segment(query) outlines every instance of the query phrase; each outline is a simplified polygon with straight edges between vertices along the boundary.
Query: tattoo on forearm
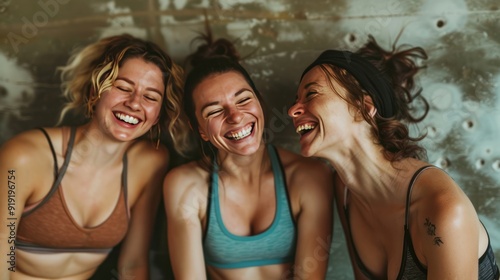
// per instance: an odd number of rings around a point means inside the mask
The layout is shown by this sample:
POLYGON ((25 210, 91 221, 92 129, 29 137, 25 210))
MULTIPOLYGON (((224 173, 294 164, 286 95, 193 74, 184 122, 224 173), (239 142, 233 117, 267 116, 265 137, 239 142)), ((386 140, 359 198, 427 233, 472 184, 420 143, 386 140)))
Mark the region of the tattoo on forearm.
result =
POLYGON ((439 236, 436 236, 436 226, 430 222, 431 221, 427 218, 426 217, 424 225, 427 227, 427 234, 434 237, 433 239, 434 245, 440 246, 441 244, 445 244, 444 243, 439 236))

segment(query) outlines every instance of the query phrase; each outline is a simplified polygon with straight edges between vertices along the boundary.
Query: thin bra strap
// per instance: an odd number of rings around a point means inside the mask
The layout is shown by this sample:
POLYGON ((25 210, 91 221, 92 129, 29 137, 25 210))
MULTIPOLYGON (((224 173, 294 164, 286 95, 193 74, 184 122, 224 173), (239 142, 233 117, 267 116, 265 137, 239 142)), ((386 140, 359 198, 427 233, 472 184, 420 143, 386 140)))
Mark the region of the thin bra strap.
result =
MULTIPOLYGON (((70 162, 70 160, 74 143, 76 132, 76 127, 71 127, 70 138, 68 142, 65 158, 63 165, 59 171, 59 175, 54 183, 54 186, 59 186, 63 178, 67 168, 70 162)), ((48 195, 50 197, 57 188, 52 188, 48 195)))
POLYGON ((127 177, 128 171, 127 173, 128 167, 128 163, 127 154, 125 153, 122 160, 123 167, 122 170, 122 178, 121 176, 122 181, 122 185, 124 196, 126 208, 128 209, 128 184, 127 177))
POLYGON ((279 168, 281 167, 279 157, 276 148, 272 145, 268 145, 267 147, 268 151, 274 176, 275 176, 275 182, 279 183, 277 184, 276 188, 283 186, 284 188, 285 184, 283 170, 279 168))
POLYGON ((275 162, 271 164, 276 166, 276 172, 273 168, 273 175, 281 181, 274 187, 282 189, 282 192, 286 198, 287 202, 287 208, 290 214, 290 217, 293 222, 296 230, 297 228, 296 220, 293 213, 292 205, 288 188, 286 180, 286 176, 285 169, 279 155, 277 148, 273 145, 269 144, 267 148, 271 151, 270 154, 271 160, 275 162))
POLYGON ((344 200, 343 202, 344 210, 347 209, 347 204, 348 194, 348 190, 347 186, 344 185, 344 200))
POLYGON ((414 174, 410 181, 408 188, 406 200, 405 213, 405 228, 408 228, 409 212, 410 202, 413 185, 416 180, 421 173, 423 171, 428 168, 434 167, 431 165, 427 165, 418 169, 414 174))
MULTIPOLYGON (((57 191, 60 184, 63 178, 70 161, 72 149, 73 149, 74 141, 75 139, 76 129, 77 128, 73 127, 71 129, 71 133, 70 138, 68 142, 68 147, 66 152, 65 159, 63 165, 59 171, 58 172, 55 180, 50 190, 46 196, 44 197, 40 203, 34 207, 23 213, 23 217, 24 216, 28 215, 43 205, 47 200, 51 198, 53 194, 57 191)), ((56 167, 57 169, 57 164, 56 167)))
POLYGON ((48 134, 44 128, 40 127, 38 129, 42 131, 46 138, 49 144, 54 161, 54 178, 57 178, 58 174, 58 163, 57 158, 53 144, 48 134))
POLYGON ((214 184, 217 184, 217 189, 218 187, 218 167, 217 163, 215 158, 213 161, 212 168, 213 168, 211 172, 210 173, 210 177, 208 187, 208 196, 206 210, 206 225, 203 232, 203 242, 205 242, 209 228, 210 226, 211 228, 211 222, 212 222, 210 217, 212 214, 212 210, 214 210, 210 208, 216 203, 213 200, 217 199, 213 193, 215 188, 214 184))

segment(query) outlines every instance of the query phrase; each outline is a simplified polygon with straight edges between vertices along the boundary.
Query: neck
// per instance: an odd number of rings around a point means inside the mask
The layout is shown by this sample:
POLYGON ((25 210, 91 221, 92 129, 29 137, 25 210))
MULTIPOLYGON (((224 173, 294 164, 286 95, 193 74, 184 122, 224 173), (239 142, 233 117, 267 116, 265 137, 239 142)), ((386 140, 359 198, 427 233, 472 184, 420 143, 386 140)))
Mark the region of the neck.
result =
POLYGON ((248 182, 250 183, 260 179, 261 175, 270 170, 271 166, 270 160, 267 151, 266 146, 263 142, 254 154, 244 156, 221 152, 218 153, 220 165, 218 174, 241 181, 248 182))
POLYGON ((397 187, 405 180, 401 175, 401 163, 392 163, 384 157, 382 147, 373 143, 372 139, 366 138, 352 138, 353 141, 332 147, 322 152, 321 156, 329 161, 335 169, 342 181, 346 186, 351 194, 357 197, 368 204, 387 203, 394 200, 394 196, 399 196, 401 188, 397 187))
POLYGON ((133 142, 120 142, 110 139, 91 123, 81 126, 77 127, 75 141, 72 156, 72 162, 82 165, 87 165, 100 166, 118 163, 122 161, 123 156, 127 149, 133 142))

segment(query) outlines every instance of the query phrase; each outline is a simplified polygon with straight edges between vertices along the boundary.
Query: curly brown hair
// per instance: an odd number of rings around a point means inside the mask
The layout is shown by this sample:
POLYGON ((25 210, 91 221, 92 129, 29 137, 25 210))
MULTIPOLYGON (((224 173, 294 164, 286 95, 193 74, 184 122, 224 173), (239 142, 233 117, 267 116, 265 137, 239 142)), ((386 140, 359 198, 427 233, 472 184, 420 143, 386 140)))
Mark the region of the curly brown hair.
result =
POLYGON ((416 87, 414 77, 423 66, 418 66, 415 60, 428 58, 425 50, 419 47, 399 48, 393 47, 392 51, 387 51, 380 47, 371 35, 368 42, 355 53, 372 63, 391 84, 395 111, 391 117, 383 117, 377 113, 372 117, 367 110, 365 96, 370 95, 360 84, 353 75, 341 67, 330 64, 323 64, 319 65, 323 72, 328 78, 329 86, 336 92, 331 81, 334 80, 341 84, 348 92, 347 96, 338 95, 359 112, 370 126, 375 142, 383 147, 385 157, 392 162, 410 157, 420 159, 426 159, 426 150, 417 143, 424 138, 425 134, 418 137, 410 137, 407 124, 421 122, 429 112, 429 105, 421 93, 422 89, 416 87), (417 117, 412 114, 412 102, 419 97, 423 104, 423 114, 417 117))

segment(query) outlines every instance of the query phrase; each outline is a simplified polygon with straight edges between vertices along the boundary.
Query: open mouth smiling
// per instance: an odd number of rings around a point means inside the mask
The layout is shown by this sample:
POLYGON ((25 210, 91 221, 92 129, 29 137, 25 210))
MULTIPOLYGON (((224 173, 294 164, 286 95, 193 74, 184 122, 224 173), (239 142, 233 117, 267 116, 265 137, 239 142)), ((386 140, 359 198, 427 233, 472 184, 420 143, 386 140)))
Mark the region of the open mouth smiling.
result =
POLYGON ((137 118, 132 116, 117 112, 114 113, 114 114, 116 118, 128 124, 136 125, 141 121, 137 118))
POLYGON ((297 133, 302 136, 313 130, 316 126, 316 124, 309 123, 307 124, 303 124, 296 127, 296 133, 297 133))
POLYGON ((233 131, 226 133, 225 137, 228 139, 233 140, 240 140, 245 138, 252 134, 254 126, 254 123, 251 124, 237 131, 233 131))

